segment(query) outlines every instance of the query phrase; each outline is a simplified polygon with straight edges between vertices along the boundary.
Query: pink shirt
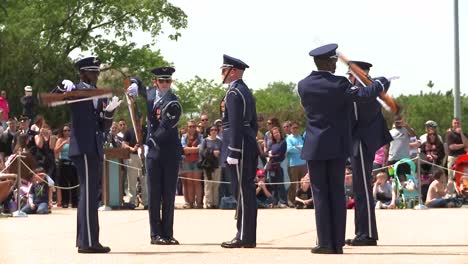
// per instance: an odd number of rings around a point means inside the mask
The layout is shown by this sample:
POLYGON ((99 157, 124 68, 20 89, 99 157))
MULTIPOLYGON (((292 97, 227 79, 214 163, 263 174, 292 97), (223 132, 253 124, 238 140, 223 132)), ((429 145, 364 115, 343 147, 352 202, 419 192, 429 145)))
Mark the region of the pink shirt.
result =
POLYGON ((0 97, 0 109, 4 110, 3 111, 4 117, 3 117, 5 122, 6 121, 7 121, 9 117, 9 108, 8 101, 6 100, 2 97, 0 97))
POLYGON ((374 163, 378 164, 383 166, 384 160, 384 150, 385 146, 384 146, 380 148, 376 151, 374 159, 374 163))

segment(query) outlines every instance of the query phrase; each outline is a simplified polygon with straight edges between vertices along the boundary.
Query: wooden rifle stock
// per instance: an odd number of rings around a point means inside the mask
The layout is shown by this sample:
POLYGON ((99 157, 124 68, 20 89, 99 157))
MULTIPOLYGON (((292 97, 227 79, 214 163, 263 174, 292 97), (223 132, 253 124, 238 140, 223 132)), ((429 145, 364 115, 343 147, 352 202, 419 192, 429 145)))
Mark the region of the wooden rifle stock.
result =
MULTIPOLYGON (((357 64, 351 63, 350 62, 342 53, 338 53, 338 56, 341 61, 345 63, 356 76, 367 86, 371 85, 374 82, 368 76, 357 64)), ((397 114, 399 114, 401 109, 399 105, 397 104, 395 100, 384 91, 382 91, 379 95, 379 97, 384 103, 390 107, 392 113, 397 114)))

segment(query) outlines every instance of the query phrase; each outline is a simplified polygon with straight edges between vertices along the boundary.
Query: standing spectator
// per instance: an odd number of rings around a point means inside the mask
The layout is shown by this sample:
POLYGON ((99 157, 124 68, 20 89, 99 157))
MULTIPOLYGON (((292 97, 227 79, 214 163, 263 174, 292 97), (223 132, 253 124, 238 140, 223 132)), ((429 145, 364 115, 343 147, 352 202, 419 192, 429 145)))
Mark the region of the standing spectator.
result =
POLYGON ((117 144, 121 146, 122 144, 123 138, 124 140, 124 135, 127 130, 127 125, 125 119, 121 119, 118 121, 118 125, 117 142, 118 140, 117 144))
MULTIPOLYGON (((200 148, 200 157, 202 169, 204 170, 204 176, 205 180, 214 181, 220 181, 221 177, 221 173, 220 164, 219 158, 222 145, 221 139, 217 138, 218 130, 216 126, 212 126, 210 129, 210 136, 205 138, 200 148)), ((204 182, 205 200, 205 204, 207 209, 214 209, 218 208, 219 194, 219 183, 215 182, 204 182)))
MULTIPOLYGON (((287 147, 287 155, 289 167, 288 168, 289 177, 291 182, 295 182, 305 175, 307 171, 306 162, 300 157, 304 143, 304 138, 299 133, 299 125, 297 122, 293 121, 290 126, 291 126, 291 134, 286 137, 287 147)), ((291 183, 288 192, 288 204, 294 204, 296 191, 298 188, 298 183, 291 183)))
POLYGON ((300 188, 297 189, 295 196, 295 208, 298 209, 313 209, 314 207, 313 200, 312 191, 310 187, 310 178, 308 174, 301 179, 301 183, 300 188))
POLYGON ((378 170, 386 166, 387 166, 388 160, 388 158, 389 144, 386 144, 378 149, 375 154, 374 156, 373 167, 373 176, 377 174, 380 170, 378 170))
POLYGON ((446 142, 448 146, 448 152, 447 167, 449 172, 448 177, 449 181, 454 179, 454 174, 452 170, 452 167, 455 163, 458 156, 465 154, 465 148, 468 148, 468 134, 464 133, 462 129, 460 121, 457 117, 452 120, 452 128, 447 132, 446 137, 446 142))
POLYGON ((51 143, 51 135, 52 133, 49 126, 46 122, 43 122, 39 132, 34 138, 37 149, 36 158, 38 162, 38 166, 41 166, 45 171, 48 176, 52 175, 54 168, 55 164, 54 151, 55 147, 51 143))
POLYGON ((388 164, 392 165, 404 158, 410 158, 410 138, 416 135, 413 129, 403 120, 401 116, 397 115, 395 119, 393 127, 390 131, 393 141, 390 142, 389 155, 388 164))
MULTIPOLYGON (((70 139, 70 125, 66 124, 59 130, 58 139, 56 143, 54 151, 58 160, 58 167, 57 182, 59 186, 66 187, 72 187, 78 185, 78 177, 76 169, 73 163, 70 159, 69 155, 70 139)), ((57 199, 57 205, 61 204, 63 208, 67 208, 71 202, 72 208, 77 208, 78 204, 78 199, 79 189, 75 188, 70 190, 65 189, 63 190, 58 189, 57 192, 58 194, 61 190, 61 200, 57 199)))
POLYGON ((22 115, 24 115, 28 117, 30 121, 34 120, 35 114, 35 108, 37 104, 37 100, 33 95, 33 91, 32 87, 28 85, 24 87, 24 89, 25 95, 20 99, 21 103, 23 106, 22 115))
POLYGON ((3 111, 3 119, 5 122, 3 125, 5 129, 6 127, 6 121, 9 120, 9 111, 10 113, 9 104, 7 98, 7 94, 5 90, 2 90, 0 93, 0 109, 4 110, 3 111))
POLYGON ((190 120, 187 125, 188 127, 188 132, 182 136, 181 141, 185 156, 183 162, 182 170, 181 174, 188 179, 183 180, 183 190, 185 201, 184 208, 194 208, 195 205, 197 209, 198 208, 203 208, 203 201, 201 185, 201 171, 197 166, 199 159, 199 147, 203 140, 202 135, 196 131, 196 124, 194 120, 190 120))
POLYGON ((39 133, 40 129, 42 126, 44 122, 44 117, 41 115, 37 115, 34 120, 34 122, 31 126, 30 128, 31 130, 37 132, 35 133, 39 133))
POLYGON ((202 134, 204 134, 203 131, 204 133, 204 128, 201 122, 199 124, 198 122, 196 129, 197 133, 198 133, 203 137, 201 138, 205 138, 206 137, 202 134))
MULTIPOLYGON (((431 120, 427 120, 425 124, 425 131, 426 133, 420 136, 420 143, 422 144, 427 141, 427 137, 430 129, 436 132, 437 134, 437 128, 438 126, 436 122, 431 120)), ((437 135, 440 141, 441 142, 443 143, 444 142, 442 136, 439 134, 437 135)))
POLYGON ((210 134, 210 128, 208 115, 204 114, 202 114, 200 118, 200 122, 201 122, 203 138, 205 138, 209 136, 210 134))
MULTIPOLYGON (((269 148, 266 154, 269 159, 267 168, 269 175, 269 177, 272 183, 280 183, 284 181, 284 175, 283 170, 281 167, 281 163, 285 158, 287 148, 286 143, 279 127, 273 127, 271 130, 272 140, 271 138, 272 143, 269 148)), ((273 195, 275 199, 275 204, 280 208, 287 208, 287 198, 284 186, 284 184, 275 184, 273 187, 273 195)))
POLYGON ((280 127, 280 124, 278 119, 276 118, 272 118, 267 120, 267 131, 265 132, 264 139, 264 152, 267 152, 269 148, 272 143, 271 136, 271 129, 274 127, 280 127))
POLYGON ((291 121, 288 120, 288 121, 283 122, 282 127, 283 131, 282 131, 284 136, 286 137, 291 134, 291 121))
POLYGON ((118 138, 119 129, 119 125, 117 122, 113 122, 110 129, 110 132, 107 137, 107 142, 111 147, 115 148, 119 148, 121 147, 121 143, 118 138))
POLYGON ((7 129, 1 134, 0 141, 0 150, 4 155, 4 157, 10 156, 13 152, 14 144, 14 140, 16 136, 17 132, 17 124, 15 119, 11 118, 10 118, 7 123, 7 129))
POLYGON ((137 204, 137 182, 139 178, 142 189, 141 193, 144 207, 147 206, 147 196, 146 179, 143 180, 141 170, 136 168, 142 168, 141 158, 138 155, 138 150, 140 147, 137 142, 134 129, 127 129, 123 136, 122 146, 124 149, 128 149, 130 153, 130 158, 126 161, 129 166, 127 170, 127 180, 128 184, 127 189, 127 195, 130 197, 129 202, 129 208, 134 208, 137 204))

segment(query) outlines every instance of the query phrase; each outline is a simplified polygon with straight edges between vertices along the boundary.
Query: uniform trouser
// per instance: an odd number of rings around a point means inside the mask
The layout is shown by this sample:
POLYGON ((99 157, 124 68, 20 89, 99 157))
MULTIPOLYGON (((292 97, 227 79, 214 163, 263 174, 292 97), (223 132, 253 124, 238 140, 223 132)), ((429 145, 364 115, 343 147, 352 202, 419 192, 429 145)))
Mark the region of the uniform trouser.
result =
MULTIPOLYGON (((219 196, 219 183, 213 182, 205 182, 204 185, 205 198, 205 202, 206 206, 218 206, 219 196)), ((221 177, 221 168, 216 168, 211 172, 207 172, 205 169, 204 173, 204 177, 206 180, 219 181, 220 181, 221 177), (210 178, 207 177, 208 173, 212 173, 210 178)))
POLYGON ((128 187, 127 192, 130 197, 130 203, 135 204, 137 197, 137 180, 140 176, 141 193, 144 206, 147 205, 148 198, 147 197, 147 192, 146 179, 143 178, 143 174, 141 172, 142 165, 140 157, 136 154, 130 154, 130 158, 127 163, 129 167, 127 169, 127 177, 128 187))
POLYGON ((174 207, 176 187, 179 167, 179 160, 176 158, 171 158, 166 156, 158 159, 146 159, 147 173, 147 178, 148 203, 150 226, 150 233, 151 237, 160 236, 164 238, 173 238, 174 207), (162 217, 161 214, 161 202, 162 204, 162 217))
POLYGON ((330 160, 312 160, 308 161, 308 168, 311 181, 311 186, 314 199, 316 223, 318 242, 319 246, 332 249, 344 247, 346 220, 346 202, 344 184, 345 158, 339 158, 330 160))
POLYGON ((257 208, 256 187, 254 182, 258 160, 256 155, 253 156, 245 155, 238 165, 226 165, 226 173, 230 174, 232 184, 233 192, 236 198, 239 197, 238 205, 237 224, 237 231, 236 238, 245 243, 256 243, 257 208), (239 173, 242 173, 242 181, 239 182, 239 173), (241 188, 238 187, 240 183, 241 188))
POLYGON ((84 154, 84 155, 75 156, 71 158, 76 167, 80 182, 80 195, 77 212, 77 232, 76 247, 83 248, 96 247, 99 243, 99 233, 98 210, 99 183, 102 177, 102 157, 98 157, 98 155, 88 155, 84 154))
POLYGON ((377 240, 378 237, 375 214, 375 205, 373 197, 372 178, 372 173, 374 156, 375 154, 367 152, 359 142, 355 144, 360 144, 357 156, 352 157, 351 160, 353 171, 353 189, 355 200, 355 233, 356 237, 372 238, 377 240))

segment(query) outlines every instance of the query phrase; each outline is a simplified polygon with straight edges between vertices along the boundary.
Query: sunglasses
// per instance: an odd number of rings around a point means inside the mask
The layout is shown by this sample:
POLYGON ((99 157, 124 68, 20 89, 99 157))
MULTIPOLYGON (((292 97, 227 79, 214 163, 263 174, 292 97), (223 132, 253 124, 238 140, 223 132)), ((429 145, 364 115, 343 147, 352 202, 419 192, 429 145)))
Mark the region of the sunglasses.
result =
POLYGON ((170 79, 157 79, 156 78, 157 82, 162 83, 170 83, 173 81, 170 79))
POLYGON ((201 119, 201 121, 208 121, 208 119, 201 119))
POLYGON ((66 132, 70 132, 70 129, 65 129, 62 131, 66 132))
POLYGON ((298 129, 298 127, 290 127, 293 129, 298 129))
POLYGON ((267 122, 268 125, 272 125, 272 122, 267 122))
POLYGON ((197 126, 191 125, 189 125, 188 128, 195 128, 197 126))

